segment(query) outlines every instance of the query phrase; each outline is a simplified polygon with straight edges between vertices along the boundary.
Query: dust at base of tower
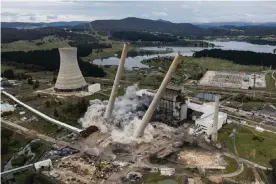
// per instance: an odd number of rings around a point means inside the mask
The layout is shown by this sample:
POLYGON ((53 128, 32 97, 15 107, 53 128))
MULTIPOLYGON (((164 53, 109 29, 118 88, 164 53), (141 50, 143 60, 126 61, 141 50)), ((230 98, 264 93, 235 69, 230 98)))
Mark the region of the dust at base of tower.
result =
POLYGON ((73 47, 68 47, 70 48, 59 48, 60 60, 60 66, 58 76, 54 87, 55 91, 60 92, 64 92, 83 91, 87 91, 88 87, 88 86, 82 74, 78 64, 77 57, 77 48, 73 47))

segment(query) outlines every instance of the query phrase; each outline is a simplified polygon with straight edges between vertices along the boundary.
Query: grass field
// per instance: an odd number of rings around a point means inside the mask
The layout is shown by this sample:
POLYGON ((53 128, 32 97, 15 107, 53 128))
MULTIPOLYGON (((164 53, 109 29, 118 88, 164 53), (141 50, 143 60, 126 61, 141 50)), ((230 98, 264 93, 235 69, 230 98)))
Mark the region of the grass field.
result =
POLYGON ((9 43, 5 43, 1 45, 2 52, 11 51, 21 51, 40 50, 44 50, 53 48, 66 47, 70 47, 68 43, 69 40, 60 37, 54 36, 47 36, 40 40, 34 40, 30 41, 26 40, 21 40, 9 43))
POLYGON ((235 172, 238 168, 238 164, 235 159, 228 157, 225 156, 223 157, 224 159, 227 163, 228 164, 225 170, 223 171, 226 173, 230 173, 235 172))
POLYGON ((159 172, 157 173, 145 173, 142 178, 142 179, 137 182, 132 182, 130 183, 136 184, 140 184, 144 183, 151 184, 166 184, 164 183, 173 184, 178 184, 182 183, 181 176, 162 176, 159 172))
POLYGON ((14 70, 14 72, 20 74, 18 73, 23 73, 27 72, 27 71, 23 69, 19 69, 13 66, 9 66, 1 64, 1 72, 4 72, 2 71, 10 69, 14 70))
MULTIPOLYGON (((185 67, 191 65, 190 67, 194 67, 195 66, 191 64, 197 64, 204 70, 208 69, 209 70, 213 70, 232 71, 244 71, 253 72, 265 70, 262 66, 244 65, 235 64, 231 61, 221 59, 213 58, 207 58, 209 57, 201 58, 187 57, 183 56, 181 59, 180 67, 178 67, 178 70, 185 70, 184 65, 185 67)), ((171 59, 165 61, 163 57, 158 58, 160 59, 150 60, 150 62, 143 62, 151 65, 154 66, 162 67, 168 69, 171 63, 171 59)))
MULTIPOLYGON (((214 70, 231 71, 246 71, 251 72, 262 71, 263 69, 263 67, 259 66, 255 66, 234 64, 232 61, 225 60, 221 59, 213 58, 188 58, 186 62, 197 63, 199 64, 206 69, 210 70, 214 70)), ((186 58, 188 57, 183 57, 186 58)), ((184 60, 185 62, 185 59, 184 60)))
MULTIPOLYGON (((201 58, 185 57, 183 56, 179 65, 178 66, 176 71, 173 76, 173 81, 177 83, 181 83, 184 82, 186 77, 182 74, 187 74, 190 79, 199 80, 205 72, 207 70, 213 70, 218 71, 216 70, 225 71, 233 71, 240 72, 238 71, 249 72, 259 72, 263 70, 264 68, 260 66, 254 66, 244 65, 234 64, 233 62, 226 60, 214 58, 201 58)), ((147 60, 142 61, 143 64, 147 64, 151 66, 160 67, 167 71, 172 61, 172 58, 165 57, 161 57, 159 58, 154 58, 147 60)))
MULTIPOLYGON (((13 132, 13 134, 10 139, 8 143, 9 143, 8 152, 4 154, 2 151, 1 156, 1 170, 2 170, 5 163, 5 162, 9 161, 12 156, 16 153, 23 147, 31 141, 31 139, 27 138, 24 136, 20 134, 13 132)), ((5 131, 6 129, 2 127, 2 131, 5 131)), ((3 141, 2 139, 1 143, 2 145, 2 141, 3 141)))
MULTIPOLYGON (((235 137, 236 141, 236 146, 239 156, 248 160, 250 160, 257 163, 262 165, 269 166, 269 162, 271 159, 276 158, 276 134, 271 133, 267 132, 259 132, 252 128, 248 127, 240 126, 236 126, 237 132, 235 137)), ((235 126, 233 125, 225 125, 219 132, 218 140, 221 142, 227 140, 231 132, 231 129, 235 126)), ((230 152, 234 153, 234 151, 232 143, 228 143, 227 146, 230 152)), ((230 141, 231 140, 233 138, 229 138, 230 141)))
MULTIPOLYGON (((123 44, 119 43, 114 43, 116 44, 112 44, 112 48, 109 48, 103 49, 103 52, 98 52, 98 53, 93 51, 91 54, 85 57, 83 57, 81 58, 85 61, 93 61, 95 59, 101 58, 105 58, 114 56, 115 53, 122 50, 123 46, 123 44)), ((134 46, 129 46, 129 49, 132 49, 133 47, 134 46)))

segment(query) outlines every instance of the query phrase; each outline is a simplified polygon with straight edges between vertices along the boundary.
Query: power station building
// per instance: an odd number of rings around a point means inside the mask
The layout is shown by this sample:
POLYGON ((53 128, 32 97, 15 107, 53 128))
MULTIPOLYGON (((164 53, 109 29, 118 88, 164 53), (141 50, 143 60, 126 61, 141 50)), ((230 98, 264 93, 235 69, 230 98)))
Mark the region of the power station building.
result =
MULTIPOLYGON (((162 96, 158 105, 150 121, 159 121, 164 123, 170 126, 174 126, 175 127, 180 125, 185 122, 186 119, 192 119, 195 123, 195 127, 194 131, 195 135, 205 134, 210 137, 213 133, 217 133, 218 130, 226 123, 227 119, 227 114, 223 112, 218 112, 217 126, 215 126, 215 102, 205 103, 197 100, 191 99, 186 100, 181 94, 181 91, 167 88, 162 96)), ((151 102, 153 98, 156 93, 156 91, 148 89, 142 89, 138 91, 137 90, 136 94, 147 107, 151 102)))
MULTIPOLYGON (((181 90, 166 88, 160 99, 160 101, 152 116, 151 121, 159 121, 171 126, 178 127, 181 123, 181 122, 187 118, 187 109, 188 107, 185 101, 185 99, 181 94, 181 90)), ((147 108, 151 102, 153 98, 156 93, 156 91, 148 89, 142 89, 138 91, 137 90, 136 94, 144 104, 147 108)))
POLYGON ((194 119, 196 128, 194 133, 200 135, 198 134, 204 133, 209 136, 213 134, 214 132, 216 133, 221 127, 222 129, 223 124, 225 124, 227 120, 227 114, 223 112, 218 112, 218 116, 216 130, 214 130, 215 126, 214 125, 215 108, 215 103, 213 102, 207 103, 203 103, 199 101, 189 99, 187 102, 188 106, 188 109, 193 111, 197 113, 199 115, 193 116, 193 121, 194 119))
POLYGON ((60 92, 64 92, 83 91, 87 91, 88 89, 88 85, 85 80, 82 74, 78 64, 77 57, 77 48, 73 47, 68 47, 70 48, 59 48, 60 60, 60 66, 58 76, 54 87, 55 91, 60 92))

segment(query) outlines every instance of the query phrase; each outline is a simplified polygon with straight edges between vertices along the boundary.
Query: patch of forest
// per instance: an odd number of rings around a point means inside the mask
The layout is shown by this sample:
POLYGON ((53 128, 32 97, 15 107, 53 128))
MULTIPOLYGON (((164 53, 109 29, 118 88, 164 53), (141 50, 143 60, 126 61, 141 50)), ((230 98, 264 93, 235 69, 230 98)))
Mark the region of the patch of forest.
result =
POLYGON ((21 40, 33 40, 42 39, 43 37, 53 35, 77 42, 98 42, 98 41, 94 36, 86 34, 81 34, 68 31, 66 29, 60 28, 51 27, 51 28, 30 29, 25 29, 5 28, 1 28, 1 35, 2 43, 8 43, 21 40))
POLYGON ((97 50, 102 51, 103 48, 112 48, 112 45, 111 44, 101 43, 94 43, 80 42, 82 43, 76 42, 68 42, 68 44, 72 47, 77 47, 78 49, 77 48, 77 53, 78 57, 85 57, 89 55, 93 50, 97 50))
POLYGON ((165 34, 159 33, 161 34, 155 34, 146 32, 130 31, 112 31, 111 34, 110 39, 119 40, 129 41, 138 46, 182 46, 187 47, 185 46, 198 47, 212 47, 216 45, 207 42, 195 40, 183 40, 183 37, 174 36, 169 34, 165 34))
MULTIPOLYGON (((59 52, 57 48, 49 50, 38 50, 25 52, 21 51, 6 52, 2 52, 2 61, 4 64, 8 64, 12 62, 13 65, 17 67, 17 64, 24 68, 29 69, 28 67, 33 67, 33 69, 38 68, 39 70, 58 71, 60 63, 60 59, 59 52)), ((106 74, 103 70, 96 65, 92 64, 88 62, 85 62, 78 58, 78 63, 82 72, 83 75, 85 76, 104 77, 106 74)))
POLYGON ((213 49, 209 50, 205 49, 201 51, 199 51, 194 53, 193 56, 198 58, 203 57, 208 57, 224 59, 232 61, 236 64, 247 65, 267 66, 267 67, 271 66, 276 69, 276 55, 271 53, 258 53, 250 51, 243 51, 229 50, 213 49))
POLYGON ((276 46, 276 41, 270 40, 255 39, 251 39, 249 40, 245 40, 245 41, 253 44, 264 45, 271 45, 276 46))
POLYGON ((172 46, 187 47, 215 47, 215 45, 214 44, 203 41, 193 40, 177 40, 179 41, 169 42, 151 42, 145 41, 133 43, 137 46, 142 47, 152 46, 153 47, 172 46))
POLYGON ((165 35, 163 34, 156 35, 149 33, 145 32, 131 31, 115 31, 111 32, 111 38, 117 40, 135 41, 153 41, 170 42, 176 41, 178 40, 176 36, 165 35))

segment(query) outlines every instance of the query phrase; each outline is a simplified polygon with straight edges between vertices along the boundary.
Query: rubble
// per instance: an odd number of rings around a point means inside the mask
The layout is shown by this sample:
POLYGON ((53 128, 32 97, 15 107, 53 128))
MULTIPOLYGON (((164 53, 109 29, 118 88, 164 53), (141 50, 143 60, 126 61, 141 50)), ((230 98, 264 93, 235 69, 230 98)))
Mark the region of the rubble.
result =
POLYGON ((188 150, 181 151, 178 155, 178 159, 188 166, 188 167, 192 167, 211 168, 217 168, 217 169, 221 168, 225 168, 223 162, 224 164, 224 161, 220 154, 218 153, 202 150, 194 149, 186 149, 188 150))
POLYGON ((175 173, 175 169, 173 168, 160 168, 160 174, 166 176, 171 176, 175 173))
POLYGON ((46 155, 47 158, 61 157, 71 155, 79 152, 80 151, 69 147, 61 147, 63 148, 59 148, 49 151, 46 155))
POLYGON ((25 111, 23 111, 19 112, 20 115, 24 115, 25 113, 25 111))
POLYGON ((120 171, 125 167, 128 165, 125 163, 115 162, 111 162, 103 160, 96 156, 92 156, 84 154, 81 156, 68 156, 61 159, 58 163, 56 167, 55 173, 54 175, 60 180, 69 183, 76 183, 80 178, 83 179, 84 183, 89 183, 92 181, 97 181, 106 180, 113 174, 111 173, 116 173, 120 171), (74 177, 69 180, 63 176, 68 176, 72 174, 70 173, 74 173, 74 177), (73 179, 75 178, 76 180, 73 179))
POLYGON ((127 177, 129 181, 137 181, 141 179, 142 177, 142 173, 138 172, 132 172, 128 173, 126 177, 127 177))

